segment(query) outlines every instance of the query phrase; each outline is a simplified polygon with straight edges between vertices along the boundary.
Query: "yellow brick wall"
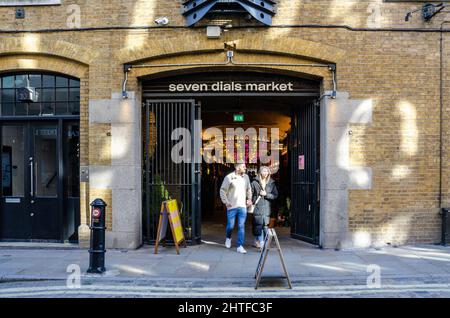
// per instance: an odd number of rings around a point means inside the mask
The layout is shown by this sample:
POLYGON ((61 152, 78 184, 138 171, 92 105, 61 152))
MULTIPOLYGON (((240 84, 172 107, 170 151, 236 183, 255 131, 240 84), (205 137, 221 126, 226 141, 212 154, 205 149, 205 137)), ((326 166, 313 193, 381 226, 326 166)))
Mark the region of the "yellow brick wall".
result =
MULTIPOLYGON (((85 28, 109 26, 133 26, 152 25, 156 17, 169 16, 172 25, 184 25, 184 20, 180 12, 183 0, 98 0, 94 1, 84 0, 64 0, 61 6, 26 7, 26 19, 15 20, 14 7, 0 8, 0 21, 2 21, 2 29, 19 30, 37 26, 44 29, 61 28, 67 27, 67 21, 73 11, 70 6, 79 5, 81 10, 81 25, 85 28)), ((409 22, 405 22, 406 12, 417 8, 422 4, 409 2, 389 3, 378 0, 367 0, 363 1, 351 0, 278 0, 278 11, 272 23, 276 25, 295 24, 330 24, 337 25, 343 24, 355 27, 384 27, 388 26, 403 27, 428 27, 428 23, 422 21, 417 14, 409 22)), ((229 23, 231 19, 218 17, 211 20, 201 21, 201 25, 209 23, 229 23)), ((255 24, 244 19, 232 19, 235 25, 245 26, 255 24)))
POLYGON ((89 161, 90 165, 111 165, 111 124, 91 124, 89 127, 89 161))
MULTIPOLYGON (((371 167, 373 171, 372 190, 350 190, 349 225, 351 231, 367 231, 387 242, 431 243, 439 241, 440 223, 438 212, 439 178, 439 33, 352 30, 341 28, 298 27, 300 25, 344 25, 355 28, 401 28, 438 29, 443 21, 450 18, 448 13, 439 14, 429 23, 424 22, 416 14, 409 23, 404 21, 405 12, 419 7, 418 3, 385 3, 380 1, 316 0, 281 0, 273 25, 297 25, 297 27, 257 28, 244 28, 227 31, 219 40, 207 40, 204 29, 176 29, 71 31, 43 33, 0 33, 0 72, 21 68, 58 70, 68 74, 78 74, 82 81, 81 145, 82 165, 110 165, 110 127, 106 124, 88 124, 87 101, 98 99, 110 99, 113 92, 121 92, 123 63, 152 58, 165 63, 201 61, 223 61, 223 53, 218 51, 225 42, 237 42, 238 53, 236 59, 244 61, 308 61, 311 56, 337 61, 338 90, 348 92, 351 99, 371 99, 373 103, 373 125, 353 125, 350 140, 350 164, 371 167), (190 50, 211 50, 200 54, 188 54, 190 50), (268 50, 272 53, 266 56, 258 53, 268 50), (289 51, 289 55, 278 55, 284 51, 289 51), (239 52, 243 46, 250 49, 239 52)), ((27 7, 25 20, 15 20, 13 8, 0 8, 0 30, 67 29, 67 8, 73 3, 81 6, 81 28, 100 27, 154 26, 153 20, 159 16, 169 16, 172 26, 182 26, 184 21, 180 13, 181 1, 153 0, 86 0, 82 1, 64 1, 62 6, 38 7, 27 7)), ((444 94, 444 109, 443 206, 450 205, 450 170, 449 151, 450 129, 447 124, 450 112, 449 98, 444 94)), ((444 87, 447 92, 450 84, 450 35, 444 33, 444 87)), ((142 69, 131 73, 128 90, 139 90, 138 77, 169 69, 142 69)), ((291 70, 324 77, 324 88, 331 88, 331 79, 326 71, 296 68, 291 70)), ((86 213, 86 200, 102 195, 111 200, 111 194, 100 190, 92 190, 86 185, 82 188, 86 195, 82 204, 86 213)), ((205 21, 201 24, 224 22, 243 27, 250 24, 243 19, 234 18, 226 21, 205 21)))

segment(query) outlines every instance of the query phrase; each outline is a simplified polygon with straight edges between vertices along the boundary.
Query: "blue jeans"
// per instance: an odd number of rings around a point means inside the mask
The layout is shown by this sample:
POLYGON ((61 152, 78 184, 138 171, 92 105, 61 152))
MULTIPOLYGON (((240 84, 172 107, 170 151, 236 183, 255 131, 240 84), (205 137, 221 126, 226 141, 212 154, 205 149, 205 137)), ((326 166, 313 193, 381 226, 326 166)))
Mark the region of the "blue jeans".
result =
POLYGON ((263 242, 264 240, 264 233, 260 234, 262 235, 256 236, 255 235, 255 240, 260 241, 258 242, 263 242))
POLYGON ((245 237, 245 225, 247 213, 246 208, 235 208, 233 209, 227 210, 227 218, 226 237, 230 239, 232 235, 232 232, 235 226, 235 222, 237 216, 238 219, 238 234, 237 247, 242 246, 244 245, 245 237))
POLYGON ((268 226, 270 219, 268 216, 266 216, 258 214, 254 214, 253 217, 253 234, 257 240, 262 241, 264 241, 265 237, 265 235, 267 235, 268 230, 268 226))

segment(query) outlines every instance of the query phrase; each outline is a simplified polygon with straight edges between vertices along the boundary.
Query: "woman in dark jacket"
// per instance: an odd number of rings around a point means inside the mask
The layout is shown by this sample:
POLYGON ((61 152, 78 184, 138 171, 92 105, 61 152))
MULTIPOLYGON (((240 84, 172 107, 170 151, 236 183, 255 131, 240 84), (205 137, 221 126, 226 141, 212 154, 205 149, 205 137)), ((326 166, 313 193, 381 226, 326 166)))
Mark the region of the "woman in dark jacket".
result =
POLYGON ((267 167, 261 167, 258 175, 251 185, 252 187, 252 202, 254 206, 253 215, 253 232, 255 239, 254 247, 261 248, 263 247, 264 239, 267 232, 270 219, 272 203, 278 198, 278 192, 274 181, 270 176, 270 169, 267 167))

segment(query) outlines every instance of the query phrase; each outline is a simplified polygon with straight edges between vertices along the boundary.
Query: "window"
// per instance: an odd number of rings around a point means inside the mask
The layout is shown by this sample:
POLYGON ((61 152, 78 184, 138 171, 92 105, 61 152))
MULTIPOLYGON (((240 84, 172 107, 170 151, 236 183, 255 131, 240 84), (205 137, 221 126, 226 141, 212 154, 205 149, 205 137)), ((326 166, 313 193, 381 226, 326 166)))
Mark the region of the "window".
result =
POLYGON ((2 168, 2 195, 8 197, 23 197, 25 192, 24 185, 25 163, 23 153, 24 155, 25 139, 25 126, 8 126, 2 126, 2 138, 1 142, 2 154, 1 162, 2 168))
POLYGON ((52 74, 26 73, 15 74, 0 76, 0 116, 44 116, 67 115, 73 115, 78 116, 80 111, 80 81, 74 78, 52 74), (25 87, 29 81, 30 86, 36 89, 38 96, 37 102, 20 102, 17 97, 17 92, 18 88, 25 87))

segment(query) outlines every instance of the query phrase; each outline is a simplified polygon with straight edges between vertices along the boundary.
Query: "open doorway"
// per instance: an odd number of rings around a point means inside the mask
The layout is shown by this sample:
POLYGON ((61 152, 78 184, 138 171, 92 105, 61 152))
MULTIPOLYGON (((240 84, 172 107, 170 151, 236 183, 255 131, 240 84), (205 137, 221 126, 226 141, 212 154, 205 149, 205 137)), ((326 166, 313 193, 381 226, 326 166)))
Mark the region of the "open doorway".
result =
MULTIPOLYGON (((298 155, 293 159, 292 145, 294 136, 293 119, 299 108, 308 107, 312 102, 308 100, 295 97, 272 97, 268 96, 252 97, 237 96, 233 97, 207 97, 199 98, 198 101, 201 105, 201 110, 203 146, 211 142, 211 136, 207 133, 210 128, 219 129, 228 142, 227 129, 235 130, 240 128, 244 131, 254 128, 257 133, 258 151, 260 139, 266 139, 278 138, 278 162, 264 162, 259 156, 259 152, 253 153, 249 150, 250 144, 248 136, 246 136, 245 147, 245 160, 247 168, 247 173, 252 183, 262 166, 269 166, 272 172, 271 178, 275 181, 279 196, 272 203, 270 227, 274 227, 281 238, 286 238, 295 233, 296 214, 292 205, 292 192, 297 190, 293 184, 292 173, 295 165, 295 169, 304 169, 305 162, 298 163, 298 155), (278 136, 271 136, 272 129, 278 129, 278 136), (269 133, 265 136, 260 133, 263 128, 269 133)), ((226 209, 220 199, 219 190, 225 176, 234 170, 234 164, 225 162, 218 162, 208 163, 204 160, 201 167, 201 224, 202 240, 218 243, 223 243, 226 225, 226 209)), ((246 245, 252 244, 254 238, 252 228, 253 215, 248 214, 246 225, 246 245)), ((223 146, 224 158, 228 156, 224 142, 223 146)), ((234 157, 236 157, 238 150, 236 145, 234 157)), ((268 150, 270 154, 270 144, 268 150)))
MULTIPOLYGON (((320 95, 320 81, 276 74, 253 72, 240 72, 227 69, 227 72, 210 71, 172 76, 162 76, 144 80, 142 86, 144 104, 143 115, 143 241, 152 244, 155 240, 161 202, 170 199, 176 199, 179 205, 182 222, 188 242, 193 244, 208 241, 224 244, 226 212, 219 198, 219 189, 224 177, 234 169, 233 163, 204 161, 204 145, 208 143, 208 137, 203 134, 209 128, 214 127, 223 133, 227 128, 255 128, 259 137, 259 129, 266 128, 270 138, 271 128, 278 128, 278 166, 273 176, 280 195, 273 205, 273 221, 280 236, 294 238, 319 245, 319 155, 320 125, 317 99, 320 95), (272 83, 288 83, 294 88, 290 93, 244 91, 236 92, 230 83, 239 84, 243 87, 257 83, 272 83), (197 146, 203 150, 203 156, 197 160, 197 146), (173 153, 178 157, 186 158, 179 161, 173 161, 173 153), (192 146, 182 147, 185 141, 192 146), (190 91, 196 87, 204 90, 190 91), (200 119, 202 129, 197 128, 200 119)), ((252 178, 262 165, 269 165, 260 161, 251 162, 247 159, 248 173, 252 178)), ((247 245, 252 240, 251 221, 249 216, 247 223, 247 245)))

